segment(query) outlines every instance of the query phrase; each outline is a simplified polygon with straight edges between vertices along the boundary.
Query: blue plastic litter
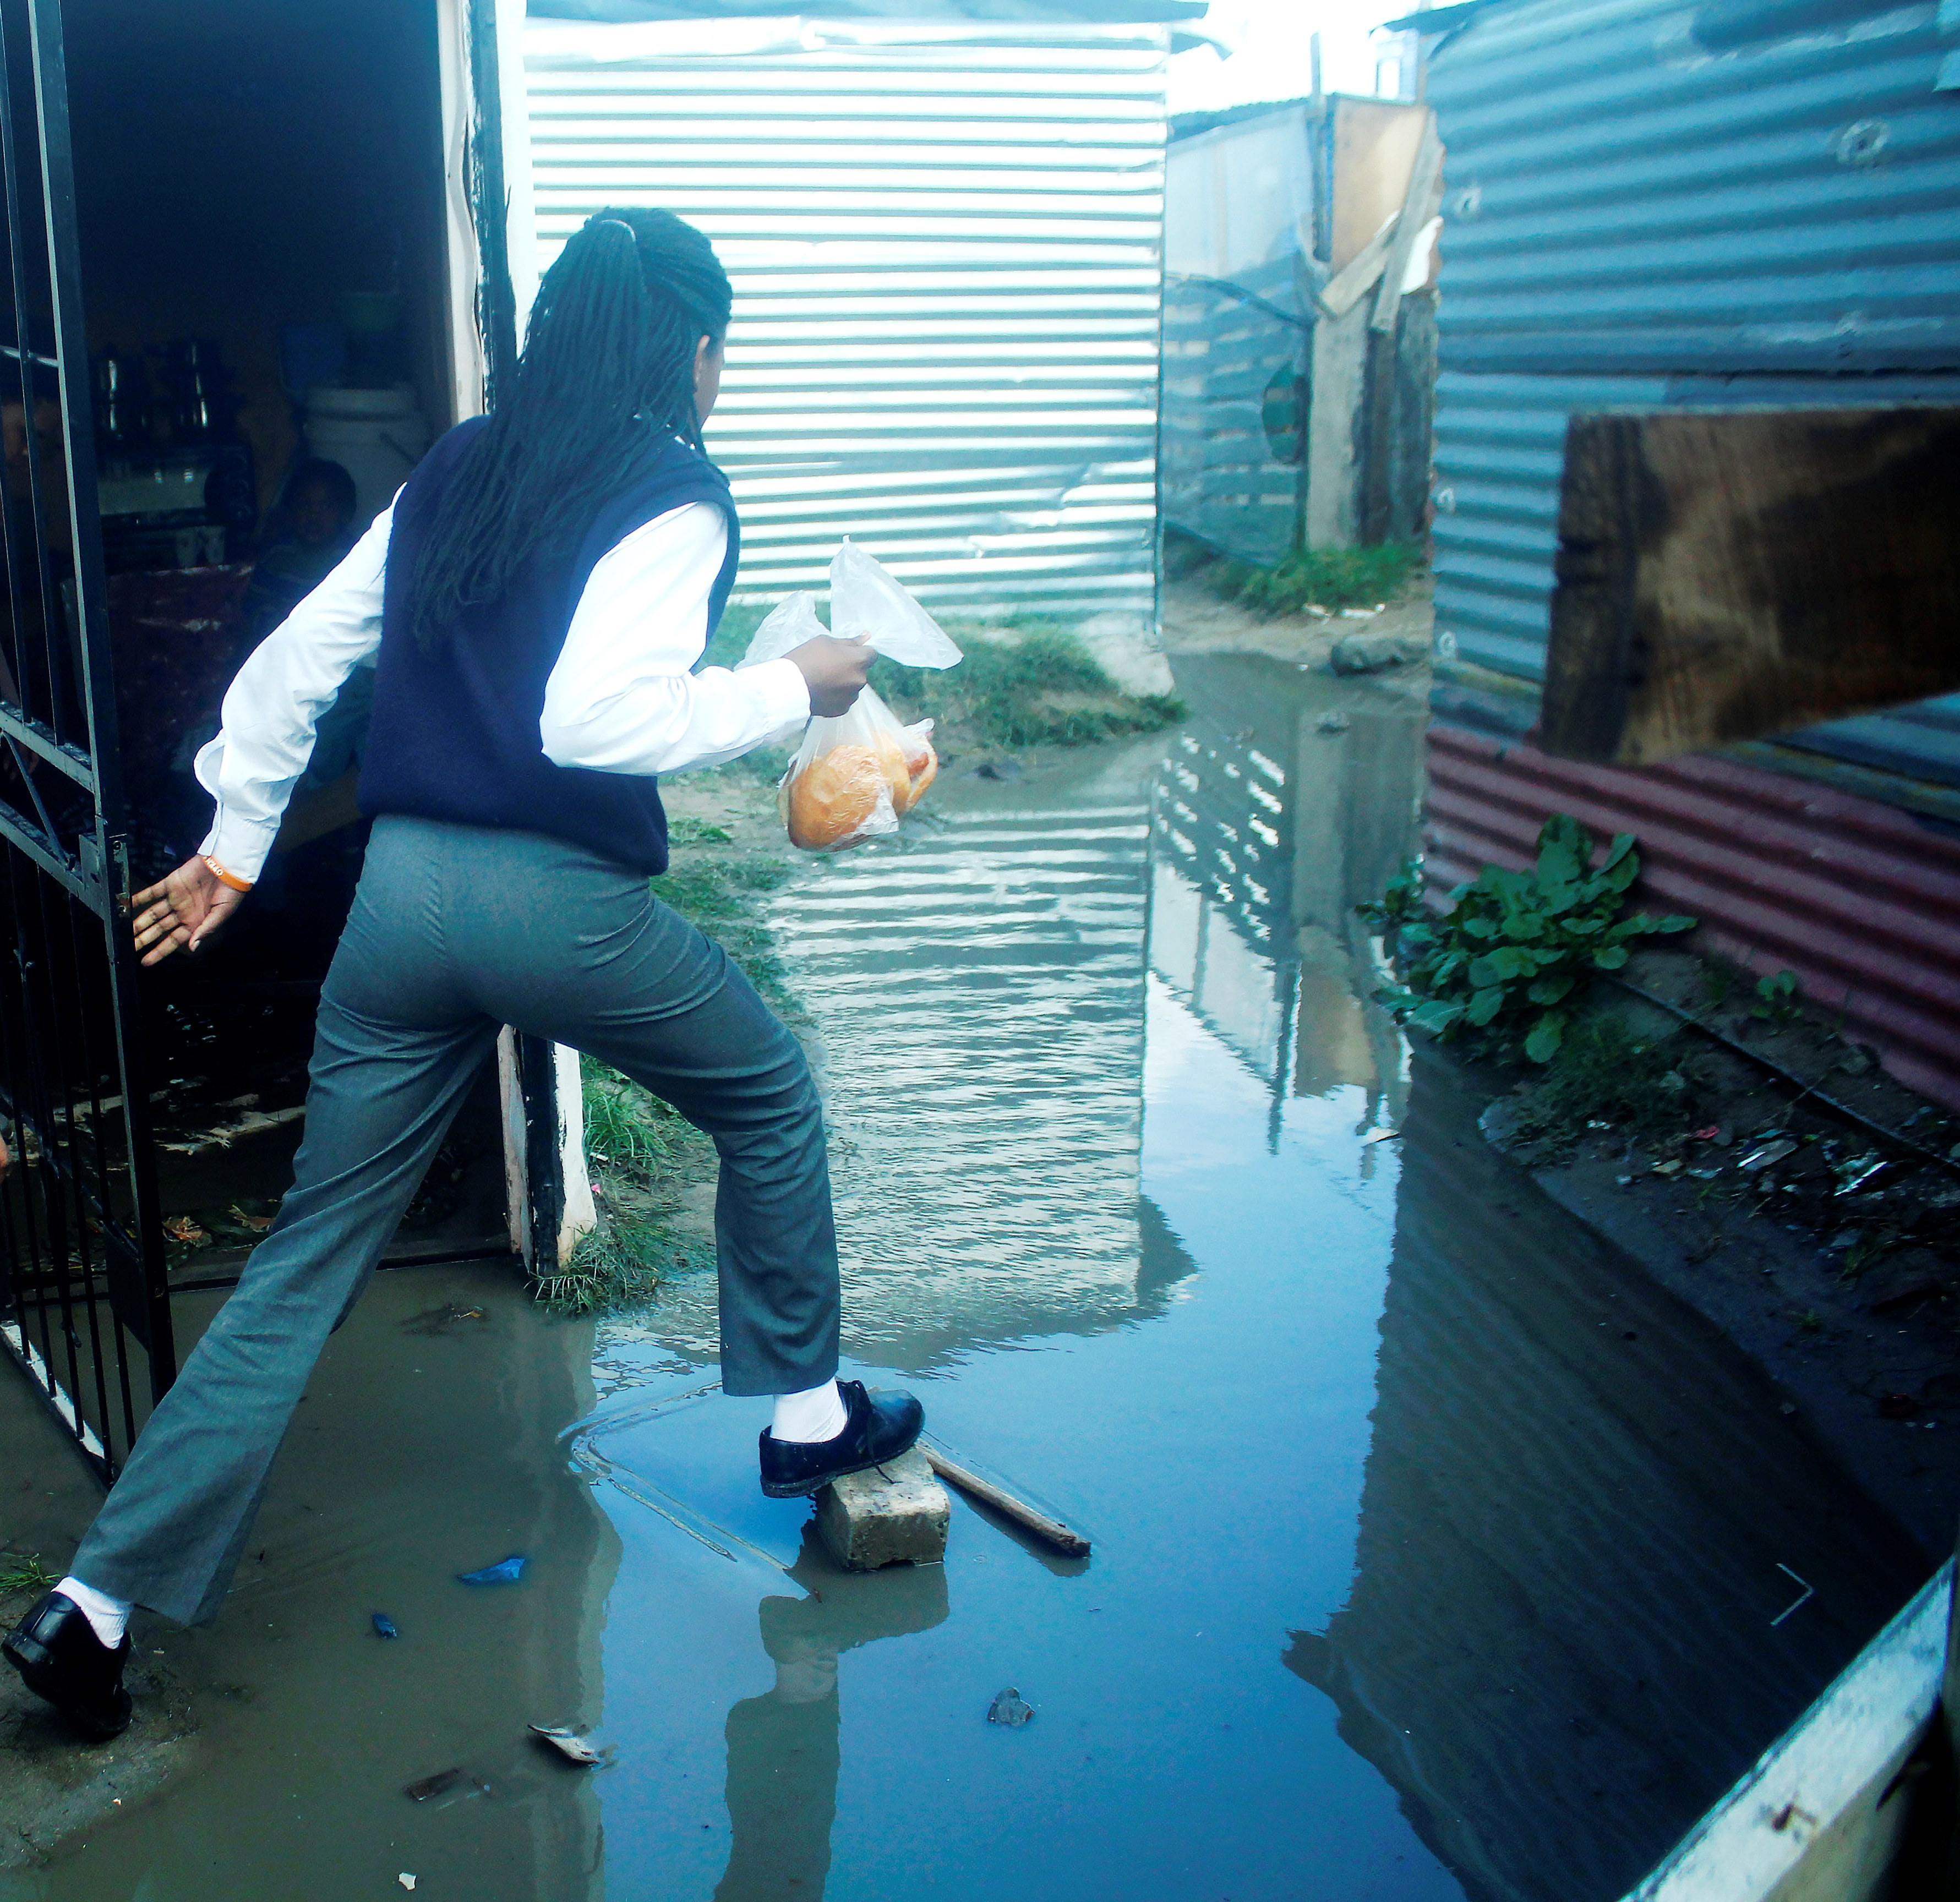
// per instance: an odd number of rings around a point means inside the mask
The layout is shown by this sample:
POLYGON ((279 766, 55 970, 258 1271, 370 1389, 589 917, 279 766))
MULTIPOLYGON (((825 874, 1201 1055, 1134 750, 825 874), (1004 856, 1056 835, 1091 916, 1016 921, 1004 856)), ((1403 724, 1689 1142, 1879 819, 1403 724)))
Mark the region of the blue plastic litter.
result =
POLYGON ((457 1575, 460 1582, 471 1586, 484 1586, 514 1583, 518 1580, 527 1560, 524 1555, 514 1554, 496 1563, 474 1571, 457 1575))
POLYGON ((384 1613, 377 1612, 372 1614, 372 1625, 377 1636, 384 1640, 397 1640, 400 1635, 398 1627, 390 1617, 384 1613))

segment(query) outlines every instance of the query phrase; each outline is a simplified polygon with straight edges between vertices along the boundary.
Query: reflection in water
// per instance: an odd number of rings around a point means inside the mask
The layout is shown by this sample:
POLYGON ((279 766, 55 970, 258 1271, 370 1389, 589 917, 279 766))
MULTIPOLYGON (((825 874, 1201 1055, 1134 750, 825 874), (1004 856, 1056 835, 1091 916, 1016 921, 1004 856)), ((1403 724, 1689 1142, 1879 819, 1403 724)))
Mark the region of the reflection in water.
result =
POLYGON ((822 1895, 829 1868, 840 1760, 839 1654, 882 1639, 923 1632, 943 1622, 950 1611, 943 1566, 898 1566, 871 1576, 843 1573, 827 1561, 807 1530, 803 1551, 788 1575, 812 1596, 766 1596, 758 1608, 762 1643, 777 1671, 774 1688, 733 1705, 727 1722, 727 1803, 733 1836, 727 1869, 714 1892, 718 1902, 776 1902, 822 1895))
POLYGON ((1274 1108, 1269 1141, 1278 1143, 1282 1102, 1355 1085, 1365 1093, 1367 1121, 1394 1122, 1402 1076, 1401 1042, 1386 1013, 1364 1000, 1370 953, 1353 908, 1379 893, 1413 848, 1422 721, 1421 703, 1386 695, 1344 695, 1271 660, 1216 658, 1181 664, 1179 680, 1193 711, 1160 778, 1152 821, 1150 968, 1270 1086, 1274 1108))
POLYGON ((1421 1834, 1481 1902, 1608 1902, 1631 1888, 1920 1584, 1927 1568, 1912 1543, 1779 1408, 1777 1390, 1713 1328, 1541 1194, 1475 1135, 1480 1104, 1448 1066, 1419 1062, 1409 1114, 1353 1592, 1322 1635, 1297 1631, 1285 1662, 1336 1701, 1343 1735, 1393 1783, 1421 1834), (1779 1624, 1799 1591, 1784 1566, 1815 1589, 1815 1596, 1779 1624))

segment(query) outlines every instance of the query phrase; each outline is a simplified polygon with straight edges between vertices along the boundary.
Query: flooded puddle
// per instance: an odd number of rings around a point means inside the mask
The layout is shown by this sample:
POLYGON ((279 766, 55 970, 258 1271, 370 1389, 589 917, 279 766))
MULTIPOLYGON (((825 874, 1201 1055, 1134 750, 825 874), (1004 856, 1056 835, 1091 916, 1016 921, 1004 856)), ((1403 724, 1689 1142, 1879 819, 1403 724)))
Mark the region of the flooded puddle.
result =
POLYGON ((278 1471, 258 1564, 215 1631, 155 1640, 227 1694, 202 1693, 192 1767, 17 1890, 46 1900, 281 1894, 428 1896, 888 1902, 918 1895, 1338 1902, 1456 1897, 1613 1902, 1906 1597, 1925 1568, 1720 1337, 1574 1226, 1482 1142, 1453 1072, 1409 1057, 1379 1010, 1353 911, 1408 849, 1420 759, 1417 705, 1261 660, 1181 663, 1193 717, 1182 733, 1045 767, 1009 785, 955 776, 905 848, 827 861, 780 899, 784 953, 822 1036, 846 1254, 848 1372, 919 1391, 943 1445, 1093 1535, 1092 1558, 1056 1560, 957 1501, 945 1566, 843 1576, 806 1540, 807 1508, 756 1490, 753 1439, 765 1409, 713 1394, 712 1284, 682 1282, 645 1314, 599 1328, 544 1320, 496 1268, 412 1269, 383 1277, 332 1347, 278 1471), (527 1723, 589 1725, 607 1763, 574 1771, 525 1741, 527 1723), (454 1573, 526 1552, 517 1584, 472 1591, 454 1573), (1018 1729, 986 1721, 1010 1685, 1036 1713, 1018 1729), (402 1789, 453 1767, 466 1774, 421 1802, 402 1789))

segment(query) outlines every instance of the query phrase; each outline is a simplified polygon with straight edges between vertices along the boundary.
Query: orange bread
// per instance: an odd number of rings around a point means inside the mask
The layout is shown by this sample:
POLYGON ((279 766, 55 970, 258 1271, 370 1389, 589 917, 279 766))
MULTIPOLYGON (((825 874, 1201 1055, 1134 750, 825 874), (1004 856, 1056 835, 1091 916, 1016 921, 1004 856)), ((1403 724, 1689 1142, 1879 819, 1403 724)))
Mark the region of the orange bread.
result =
POLYGON ((921 740, 916 742, 916 752, 908 751, 907 762, 909 770, 909 788, 902 800, 897 802, 897 810, 902 814, 917 805, 936 777, 938 768, 937 756, 929 743, 921 740))
POLYGON ((838 746, 814 759, 791 780, 788 788, 785 816, 791 844, 803 850, 822 850, 837 844, 858 831, 877 810, 882 794, 889 792, 891 783, 880 752, 865 745, 838 746))

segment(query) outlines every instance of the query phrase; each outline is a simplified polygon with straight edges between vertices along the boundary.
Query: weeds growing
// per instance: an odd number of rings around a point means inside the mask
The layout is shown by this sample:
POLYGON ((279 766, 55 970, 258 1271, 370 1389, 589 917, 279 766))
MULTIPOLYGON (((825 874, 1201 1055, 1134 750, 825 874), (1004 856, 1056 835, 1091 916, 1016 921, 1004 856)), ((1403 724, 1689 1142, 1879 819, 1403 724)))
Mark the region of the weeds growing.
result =
POLYGON ((682 1191, 711 1173, 716 1161, 712 1143, 669 1106, 606 1065, 587 1057, 581 1060, 587 1155, 597 1193, 598 1226, 582 1239, 559 1273, 536 1277, 535 1292, 545 1303, 573 1315, 609 1312, 648 1299, 670 1273, 689 1271, 711 1262, 712 1250, 679 1232, 673 1220, 683 1208, 682 1191))
POLYGON ((944 671, 908 668, 881 658, 872 668, 871 684, 908 720, 931 716, 937 724, 980 744, 1010 749, 1044 746, 1071 746, 1160 730, 1184 718, 1187 708, 1175 695, 1132 696, 1122 692, 1080 640, 1056 622, 1021 617, 978 634, 955 624, 948 629, 966 652, 962 665, 944 671))
POLYGON ((1216 558, 1199 545, 1182 537, 1179 547, 1166 549, 1166 565, 1173 574, 1193 574, 1214 593, 1268 617, 1312 608, 1329 609, 1374 606, 1396 599, 1423 565, 1422 551, 1415 544, 1392 543, 1368 547, 1297 552, 1271 568, 1228 558, 1216 558))
POLYGON ((0 1551, 0 1595, 30 1592, 40 1593, 52 1588, 59 1581, 40 1561, 39 1554, 0 1551))
POLYGON ((1520 1096, 1515 1128, 1522 1139, 1543 1147, 1550 1157, 1569 1151, 1592 1124, 1611 1124, 1617 1134, 1636 1140, 1656 1139, 1675 1134, 1690 1120, 1705 1086, 1698 1069, 1672 1038, 1659 1041, 1638 1034, 1616 1017, 1601 1015, 1586 1017, 1567 1032, 1557 1051, 1520 1096))
POLYGON ((1617 835, 1596 867, 1592 836, 1570 815, 1553 814, 1540 831, 1535 866, 1519 872, 1486 864, 1476 879, 1454 890, 1440 920, 1426 910, 1421 864, 1411 860, 1380 899, 1357 906, 1357 914, 1381 933, 1404 983, 1383 996, 1398 1019, 1441 1037, 1467 1032, 1500 1048, 1520 1041, 1524 1055, 1535 1063, 1549 1062, 1560 1051, 1570 1013, 1595 972, 1624 967, 1634 938, 1689 930, 1697 921, 1684 916, 1622 915, 1640 867, 1631 834, 1617 835))

